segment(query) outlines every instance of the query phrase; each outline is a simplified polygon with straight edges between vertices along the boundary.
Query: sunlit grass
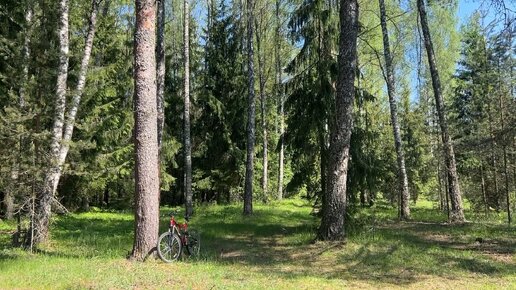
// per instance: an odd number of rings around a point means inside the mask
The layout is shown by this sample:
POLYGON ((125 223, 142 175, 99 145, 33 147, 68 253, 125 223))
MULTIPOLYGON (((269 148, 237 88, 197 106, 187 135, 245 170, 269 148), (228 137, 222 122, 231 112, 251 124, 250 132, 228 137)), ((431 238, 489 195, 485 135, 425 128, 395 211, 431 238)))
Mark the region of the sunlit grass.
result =
MULTIPOLYGON (((332 243, 314 242, 315 232, 320 219, 310 214, 312 210, 309 203, 299 199, 255 205, 253 216, 243 217, 241 205, 198 206, 189 226, 201 232, 202 240, 201 256, 197 259, 188 259, 172 264, 165 264, 158 260, 150 259, 144 263, 129 262, 125 258, 131 249, 133 238, 133 215, 129 212, 92 212, 56 217, 52 225, 52 239, 35 254, 11 248, 9 233, 14 230, 15 224, 11 222, 0 222, 0 288, 68 289, 87 288, 118 289, 135 288, 254 289, 322 289, 397 287, 422 288, 516 288, 515 229, 504 225, 502 216, 492 215, 475 222, 454 226, 446 224, 446 212, 439 212, 431 202, 421 200, 412 211, 412 222, 400 222, 396 221, 397 210, 388 204, 380 203, 370 208, 357 208, 354 217, 356 225, 350 229, 346 243, 332 243)), ((162 208, 161 231, 166 230, 168 211, 179 211, 178 217, 181 222, 183 208, 162 208)), ((470 222, 475 216, 468 212, 470 222)))

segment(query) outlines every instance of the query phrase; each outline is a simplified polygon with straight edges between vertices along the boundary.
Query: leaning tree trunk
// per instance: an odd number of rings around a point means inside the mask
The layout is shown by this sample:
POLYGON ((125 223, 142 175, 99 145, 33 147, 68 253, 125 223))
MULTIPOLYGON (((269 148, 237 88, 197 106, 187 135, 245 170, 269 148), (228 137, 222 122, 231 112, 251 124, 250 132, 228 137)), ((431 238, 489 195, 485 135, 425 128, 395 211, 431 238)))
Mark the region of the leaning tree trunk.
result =
POLYGON ((280 0, 276 0, 276 33, 275 48, 276 70, 276 80, 277 98, 279 101, 279 158, 278 189, 278 198, 280 201, 283 197, 284 161, 284 103, 281 82, 281 64, 280 29, 280 17, 279 13, 280 11, 280 0))
POLYGON ((134 52, 135 56, 134 65, 134 80, 135 84, 134 109, 135 126, 134 131, 135 159, 135 232, 133 248, 130 258, 141 261, 145 259, 155 247, 157 241, 159 226, 159 169, 157 135, 156 71, 155 47, 156 33, 156 4, 154 0, 136 0, 136 12, 135 43, 134 52))
POLYGON ((358 18, 359 12, 357 0, 340 0, 340 43, 338 61, 339 73, 338 73, 334 123, 332 128, 328 161, 327 185, 322 207, 323 214, 321 223, 318 234, 318 238, 322 240, 338 240, 344 238, 344 222, 346 206, 346 187, 350 141, 352 129, 352 116, 355 91, 354 83, 357 66, 357 52, 358 18))
POLYGON ((68 19, 68 15, 69 5, 68 0, 60 0, 60 10, 59 29, 58 34, 60 47, 59 52, 59 64, 58 68, 54 117, 50 148, 49 163, 50 165, 45 175, 43 186, 38 193, 35 211, 35 215, 33 219, 33 235, 30 240, 31 244, 37 244, 47 240, 51 213, 51 204, 53 197, 55 181, 60 174, 59 161, 59 155, 63 132, 65 111, 66 107, 66 99, 68 67, 69 38, 68 33, 69 28, 68 19))
POLYGON ((34 222, 34 234, 31 240, 32 244, 37 244, 46 240, 48 236, 48 230, 51 213, 51 207, 54 197, 61 175, 63 166, 65 162, 69 149, 75 123, 75 119, 85 85, 88 66, 93 44, 93 39, 95 34, 96 22, 99 0, 92 0, 92 5, 85 45, 76 87, 65 119, 68 68, 69 36, 68 12, 69 6, 68 0, 62 0, 60 4, 61 13, 59 30, 60 50, 58 75, 57 80, 55 112, 51 144, 50 161, 50 166, 45 175, 43 186, 38 194, 34 222))
POLYGON ((189 7, 189 0, 184 0, 184 75, 184 130, 183 134, 184 144, 184 188, 186 212, 186 216, 189 217, 193 214, 192 179, 192 170, 191 147, 190 124, 190 73, 189 50, 189 18, 190 14, 189 7))
POLYGON ((156 97, 157 105, 157 124, 158 146, 161 151, 162 142, 163 138, 164 122, 164 106, 165 84, 165 35, 165 0, 158 0, 157 9, 157 40, 156 53, 157 75, 156 83, 157 87, 157 93, 156 97))
POLYGON ((254 57, 253 48, 254 26, 254 17, 253 13, 254 5, 253 0, 248 0, 247 7, 247 45, 248 67, 248 112, 247 135, 247 152, 246 167, 244 193, 244 209, 243 211, 244 215, 248 215, 252 214, 253 183, 254 159, 255 131, 255 101, 254 78, 254 57))
POLYGON ((385 64, 386 66, 386 79, 391 117, 391 121, 393 129, 394 140, 397 157, 398 168, 399 190, 401 191, 400 214, 401 219, 410 219, 410 210, 409 205, 410 195, 408 185, 408 179, 405 166, 405 160, 401 137, 400 128, 397 113, 397 106, 395 98, 396 94, 396 88, 394 74, 394 70, 389 40, 388 29, 387 31, 386 10, 384 0, 379 0, 380 16, 383 39, 385 64))
MULTIPOLYGON (((92 0, 92 8, 89 21, 89 25, 85 43, 84 53, 81 62, 77 85, 74 92, 68 112, 64 129, 63 139, 60 151, 59 168, 61 169, 65 161, 69 149, 69 145, 72 137, 77 113, 85 85, 89 62, 91 54, 96 27, 96 22, 99 3, 99 0, 92 0)), ((56 180, 54 188, 57 188, 57 184, 59 180, 56 180)))
POLYGON ((464 222, 465 220, 463 209, 461 193, 456 165, 455 157, 453 147, 450 136, 449 136, 441 85, 431 38, 424 1, 425 0, 417 0, 417 4, 419 13, 430 70, 437 112, 441 131, 441 135, 443 143, 444 153, 448 184, 448 190, 450 197, 451 207, 449 220, 453 223, 464 222))

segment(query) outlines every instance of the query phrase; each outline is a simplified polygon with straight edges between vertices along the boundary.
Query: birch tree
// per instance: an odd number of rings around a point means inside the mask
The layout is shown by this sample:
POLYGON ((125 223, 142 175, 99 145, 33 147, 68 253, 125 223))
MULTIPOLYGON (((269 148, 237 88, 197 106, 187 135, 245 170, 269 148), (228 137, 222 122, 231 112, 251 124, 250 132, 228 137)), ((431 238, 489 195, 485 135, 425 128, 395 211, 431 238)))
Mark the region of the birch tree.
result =
POLYGON ((398 173, 400 196, 400 219, 406 219, 410 218, 410 212, 409 203, 410 197, 407 174, 405 166, 405 160, 398 118, 396 99, 396 86, 394 74, 393 59, 391 54, 387 24, 387 20, 385 4, 384 0, 379 0, 380 16, 384 50, 385 68, 385 75, 384 75, 387 86, 391 119, 398 166, 398 173))
POLYGON ((184 12, 183 39, 184 45, 183 49, 184 55, 184 128, 183 132, 184 148, 184 191, 186 207, 186 216, 189 217, 193 214, 192 180, 192 168, 191 147, 190 124, 190 77, 189 36, 189 21, 190 15, 189 0, 184 0, 184 12))
POLYGON ((435 55, 428 23, 424 0, 417 0, 417 4, 424 41, 424 43, 427 54, 435 100, 435 104, 440 128, 446 167, 446 172, 448 183, 448 194, 449 192, 451 206, 449 220, 454 223, 465 221, 463 210, 462 199, 457 170, 454 150, 448 130, 448 126, 445 112, 443 95, 442 94, 442 88, 437 67, 435 55))
POLYGON ((55 195, 65 161, 69 150, 77 113, 86 81, 86 77, 94 39, 99 1, 100 0, 92 0, 91 5, 91 10, 85 44, 76 87, 73 91, 71 101, 65 115, 66 107, 67 85, 68 73, 69 51, 69 0, 60 0, 60 12, 59 29, 58 33, 60 46, 59 55, 59 62, 57 78, 55 106, 50 149, 50 164, 45 176, 42 187, 37 196, 35 215, 33 223, 34 235, 30 240, 34 245, 47 240, 50 220, 52 203, 56 201, 55 195))

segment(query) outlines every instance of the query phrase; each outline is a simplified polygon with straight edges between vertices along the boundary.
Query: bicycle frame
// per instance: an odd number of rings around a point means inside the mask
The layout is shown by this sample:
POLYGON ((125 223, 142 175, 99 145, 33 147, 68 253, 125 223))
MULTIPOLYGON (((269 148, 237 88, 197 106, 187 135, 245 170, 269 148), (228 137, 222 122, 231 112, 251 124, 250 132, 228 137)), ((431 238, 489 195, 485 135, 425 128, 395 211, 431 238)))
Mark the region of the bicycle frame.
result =
POLYGON ((186 246, 188 241, 186 237, 187 229, 188 229, 188 225, 187 221, 184 223, 178 223, 175 219, 174 215, 171 215, 169 229, 173 234, 175 233, 180 238, 182 246, 186 246))

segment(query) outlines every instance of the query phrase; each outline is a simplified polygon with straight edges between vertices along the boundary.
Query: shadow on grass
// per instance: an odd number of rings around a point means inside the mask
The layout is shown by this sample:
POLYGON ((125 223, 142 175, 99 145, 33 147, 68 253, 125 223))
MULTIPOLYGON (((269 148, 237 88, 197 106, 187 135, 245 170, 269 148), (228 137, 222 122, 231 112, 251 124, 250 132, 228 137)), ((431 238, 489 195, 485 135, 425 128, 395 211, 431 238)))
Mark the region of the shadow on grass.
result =
MULTIPOLYGON (((374 234, 348 238, 348 245, 329 243, 311 243, 317 220, 307 215, 294 214, 289 217, 296 221, 297 225, 285 225, 275 223, 257 222, 263 219, 259 216, 252 220, 229 218, 233 210, 225 208, 219 220, 213 215, 206 215, 210 222, 200 221, 201 230, 203 234, 205 259, 223 264, 242 264, 256 267, 256 271, 272 273, 279 276, 292 278, 309 276, 336 279, 348 279, 373 280, 384 283, 395 284, 411 284, 420 279, 422 274, 454 279, 467 273, 500 277, 516 273, 515 265, 510 260, 516 248, 516 240, 511 238, 511 230, 502 226, 491 226, 474 224, 450 225, 443 223, 440 217, 421 222, 391 223, 376 229, 374 234), (475 238, 478 234, 494 237, 480 245, 475 244, 475 238), (504 255, 509 261, 501 260, 491 254, 504 255)), ((419 214, 424 217, 429 214, 430 209, 423 209, 419 214)))

